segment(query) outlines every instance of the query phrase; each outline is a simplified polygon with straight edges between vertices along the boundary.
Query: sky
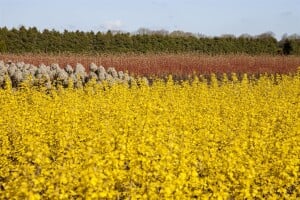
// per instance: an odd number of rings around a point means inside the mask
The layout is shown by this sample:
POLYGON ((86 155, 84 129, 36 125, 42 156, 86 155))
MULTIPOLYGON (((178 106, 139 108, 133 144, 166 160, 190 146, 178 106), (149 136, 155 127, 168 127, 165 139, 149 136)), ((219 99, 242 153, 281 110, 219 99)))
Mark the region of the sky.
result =
POLYGON ((22 26, 29 27, 36 26, 39 30, 48 29, 55 29, 60 31, 67 30, 96 31, 119 30, 127 32, 134 32, 141 28, 147 28, 153 30, 157 30, 164 29, 170 31, 178 30, 211 36, 220 36, 226 34, 231 34, 237 36, 244 34, 256 35, 267 32, 273 32, 275 37, 279 39, 285 34, 300 34, 300 0, 0 0, 0 27, 5 26, 9 28, 22 26))

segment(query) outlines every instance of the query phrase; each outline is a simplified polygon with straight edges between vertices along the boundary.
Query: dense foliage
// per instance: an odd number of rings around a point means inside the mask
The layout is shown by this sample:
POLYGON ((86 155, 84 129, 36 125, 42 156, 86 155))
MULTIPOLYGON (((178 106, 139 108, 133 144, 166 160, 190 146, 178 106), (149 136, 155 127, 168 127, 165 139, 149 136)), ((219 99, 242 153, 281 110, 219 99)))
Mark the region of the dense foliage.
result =
POLYGON ((0 199, 7 199, 194 199, 300 199, 300 139, 299 135, 300 125, 300 104, 299 100, 300 88, 300 74, 293 76, 263 76, 258 80, 252 80, 245 75, 240 83, 233 73, 231 82, 225 75, 222 82, 218 82, 213 74, 209 86, 203 77, 195 78, 191 84, 186 82, 175 84, 170 76, 167 83, 156 80, 151 87, 144 84, 128 86, 124 84, 113 85, 90 83, 86 87, 78 89, 71 88, 51 90, 46 92, 42 89, 33 88, 26 85, 15 91, 7 81, 6 89, 0 89, 0 199))
POLYGON ((72 32, 66 30, 62 33, 55 30, 44 30, 40 32, 35 27, 31 28, 26 28, 22 26, 18 29, 14 28, 9 30, 5 27, 0 29, 0 52, 5 53, 24 53, 28 52, 41 53, 60 53, 64 52, 81 53, 125 53, 132 52, 136 53, 163 52, 169 53, 194 52, 208 54, 233 54, 237 53, 256 54, 289 54, 300 55, 300 38, 286 39, 278 42, 271 34, 262 34, 255 37, 247 36, 233 37, 235 36, 209 37, 197 37, 191 34, 162 34, 158 33, 150 34, 136 34, 132 35, 128 33, 114 33, 110 31, 105 33, 99 32, 84 32, 80 31, 72 32))

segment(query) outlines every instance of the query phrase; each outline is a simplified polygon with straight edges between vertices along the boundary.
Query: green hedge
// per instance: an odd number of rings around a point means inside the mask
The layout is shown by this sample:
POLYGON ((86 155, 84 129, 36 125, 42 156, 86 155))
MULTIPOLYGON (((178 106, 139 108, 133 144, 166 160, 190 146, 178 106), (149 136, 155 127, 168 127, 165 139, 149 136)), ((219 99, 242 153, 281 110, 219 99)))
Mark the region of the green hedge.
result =
POLYGON ((114 34, 110 31, 105 33, 99 32, 85 32, 79 31, 71 32, 66 30, 62 33, 55 30, 48 30, 46 29, 41 32, 35 27, 29 28, 23 26, 19 28, 7 29, 6 27, 0 28, 0 52, 5 53, 95 53, 126 53, 130 52, 135 53, 169 53, 194 52, 206 54, 239 54, 243 53, 252 55, 261 54, 289 54, 300 55, 300 40, 295 39, 293 40, 278 41, 271 35, 262 34, 261 36, 253 37, 231 37, 227 36, 221 37, 198 37, 190 35, 182 36, 178 36, 170 34, 140 34, 132 35, 128 33, 118 33, 114 34))

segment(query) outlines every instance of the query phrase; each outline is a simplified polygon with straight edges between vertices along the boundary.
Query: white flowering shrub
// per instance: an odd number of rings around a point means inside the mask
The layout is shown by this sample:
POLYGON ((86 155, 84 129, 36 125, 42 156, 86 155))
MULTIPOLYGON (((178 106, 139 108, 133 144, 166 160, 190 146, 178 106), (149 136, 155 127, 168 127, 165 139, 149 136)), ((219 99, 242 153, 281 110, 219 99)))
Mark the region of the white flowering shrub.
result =
POLYGON ((54 85, 61 85, 67 87, 71 80, 75 87, 81 87, 88 83, 89 81, 94 80, 98 83, 105 81, 111 84, 116 83, 130 83, 134 78, 127 73, 125 73, 122 71, 118 71, 114 68, 110 66, 107 70, 102 66, 98 66, 94 63, 89 64, 88 73, 85 68, 82 64, 78 63, 74 68, 70 65, 68 65, 64 68, 61 68, 56 62, 48 66, 44 64, 40 64, 38 67, 31 64, 27 64, 23 62, 14 63, 10 62, 6 63, 0 60, 0 86, 4 87, 5 83, 5 79, 8 78, 13 87, 17 87, 25 80, 31 77, 34 85, 43 85, 49 88, 54 85))

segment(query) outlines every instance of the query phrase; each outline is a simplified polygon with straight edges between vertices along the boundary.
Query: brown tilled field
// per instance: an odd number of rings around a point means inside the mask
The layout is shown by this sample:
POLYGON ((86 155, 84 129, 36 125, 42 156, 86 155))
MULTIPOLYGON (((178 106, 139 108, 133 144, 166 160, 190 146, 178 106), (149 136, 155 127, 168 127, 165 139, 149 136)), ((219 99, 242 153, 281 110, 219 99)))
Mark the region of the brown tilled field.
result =
POLYGON ((133 54, 111 55, 78 55, 70 54, 54 55, 40 54, 36 55, 32 54, 19 55, 9 54, 0 54, 0 60, 16 62, 22 61, 26 63, 37 65, 43 63, 47 65, 54 63, 58 63, 62 68, 68 64, 72 65, 74 67, 76 63, 81 63, 88 69, 89 64, 93 62, 98 65, 103 65, 105 68, 110 67, 114 67, 118 70, 127 71, 131 74, 142 76, 164 76, 168 74, 172 74, 176 76, 186 76, 192 74, 229 73, 233 72, 238 73, 259 74, 264 73, 277 73, 284 74, 295 73, 300 65, 300 57, 292 56, 279 56, 261 55, 257 56, 243 55, 220 55, 214 56, 194 54, 153 54, 141 55, 133 54))

